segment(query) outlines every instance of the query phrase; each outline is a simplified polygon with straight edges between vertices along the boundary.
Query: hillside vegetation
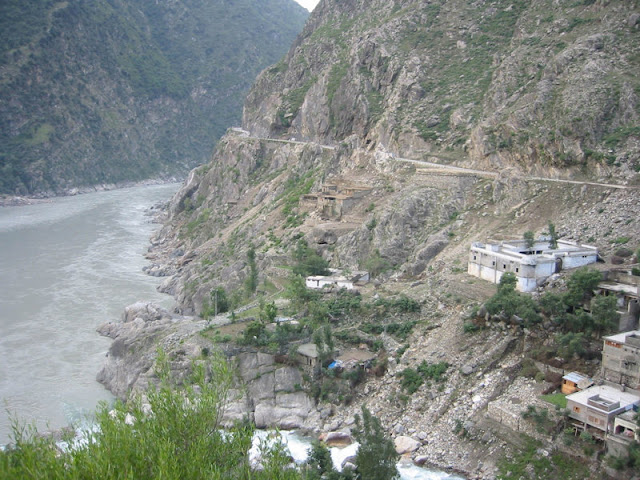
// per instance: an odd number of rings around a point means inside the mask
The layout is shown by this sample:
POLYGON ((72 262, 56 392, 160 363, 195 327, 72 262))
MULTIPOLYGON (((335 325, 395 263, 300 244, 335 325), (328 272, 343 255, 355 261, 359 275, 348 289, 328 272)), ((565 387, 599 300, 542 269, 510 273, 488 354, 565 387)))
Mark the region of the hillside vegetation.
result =
POLYGON ((181 175, 208 158, 216 141, 226 129, 239 121, 243 97, 258 72, 281 57, 303 25, 308 13, 291 0, 244 0, 235 2, 187 0, 183 2, 130 0, 67 1, 45 0, 26 2, 8 0, 0 5, 0 192, 12 194, 61 193, 73 187, 181 175))

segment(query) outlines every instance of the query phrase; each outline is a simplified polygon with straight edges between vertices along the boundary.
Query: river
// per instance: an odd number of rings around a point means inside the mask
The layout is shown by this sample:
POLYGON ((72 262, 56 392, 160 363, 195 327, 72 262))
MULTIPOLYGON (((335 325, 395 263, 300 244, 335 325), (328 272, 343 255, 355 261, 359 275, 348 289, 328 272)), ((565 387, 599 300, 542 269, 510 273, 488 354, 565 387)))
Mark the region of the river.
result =
POLYGON ((152 205, 169 199, 179 186, 174 184, 138 187, 59 198, 33 205, 0 208, 0 444, 7 442, 11 427, 11 417, 36 425, 39 430, 58 429, 94 410, 99 400, 110 401, 113 397, 95 379, 111 341, 96 334, 96 327, 104 322, 119 319, 124 307, 139 300, 152 300, 169 308, 174 299, 155 290, 160 280, 142 273, 146 261, 143 255, 157 226, 146 213, 152 205))

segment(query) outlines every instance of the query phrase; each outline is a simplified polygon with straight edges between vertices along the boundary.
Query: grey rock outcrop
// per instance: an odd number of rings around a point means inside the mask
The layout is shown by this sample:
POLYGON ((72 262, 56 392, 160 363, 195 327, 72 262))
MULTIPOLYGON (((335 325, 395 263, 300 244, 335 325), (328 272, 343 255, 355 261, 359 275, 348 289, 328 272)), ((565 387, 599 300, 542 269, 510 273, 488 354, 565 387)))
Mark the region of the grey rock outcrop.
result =
POLYGON ((151 303, 138 302, 125 308, 121 322, 109 322, 98 327, 97 331, 101 334, 113 339, 103 366, 97 375, 97 380, 119 398, 124 399, 133 391, 145 390, 153 376, 153 364, 155 360, 157 346, 161 346, 167 351, 180 350, 182 361, 176 359, 171 368, 178 372, 188 373, 190 363, 188 358, 200 354, 200 346, 190 342, 180 344, 180 340, 189 337, 201 327, 187 318, 174 316, 163 308, 151 303))
POLYGON ((242 380, 244 385, 243 393, 235 398, 230 404, 223 417, 223 423, 228 425, 241 418, 248 418, 254 421, 257 428, 276 427, 287 429, 301 428, 314 407, 314 402, 301 388, 303 381, 300 371, 294 367, 276 364, 273 355, 257 352, 255 353, 243 353, 235 357, 239 376, 242 380))
MULTIPOLYGON (((121 322, 109 322, 99 327, 98 332, 113 339, 104 365, 96 377, 115 395, 124 400, 133 392, 143 391, 156 379, 153 368, 158 346, 167 353, 173 377, 179 381, 190 373, 192 362, 201 356, 206 343, 198 333, 205 326, 205 322, 170 314, 167 310, 150 303, 139 302, 125 308, 121 322)), ((300 428, 316 406, 313 401, 301 388, 303 381, 301 372, 295 367, 277 364, 273 355, 257 352, 245 352, 237 354, 228 351, 228 360, 237 366, 238 380, 236 387, 229 393, 229 400, 224 410, 222 421, 227 426, 244 419, 251 419, 259 428, 274 427, 286 429, 300 428)))

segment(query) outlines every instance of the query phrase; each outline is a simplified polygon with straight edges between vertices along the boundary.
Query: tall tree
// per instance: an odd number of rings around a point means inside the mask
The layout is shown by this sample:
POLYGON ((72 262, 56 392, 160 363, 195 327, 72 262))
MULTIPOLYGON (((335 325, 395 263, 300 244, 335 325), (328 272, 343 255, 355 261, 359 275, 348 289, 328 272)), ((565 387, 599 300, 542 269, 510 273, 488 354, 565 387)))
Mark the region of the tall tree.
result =
POLYGON ((396 466, 399 456, 396 451, 393 442, 385 433, 379 419, 371 414, 367 408, 363 405, 362 410, 362 417, 355 415, 356 427, 354 431, 354 436, 360 445, 356 457, 357 471, 361 480, 391 480, 399 478, 399 473, 396 466))
POLYGON ((591 303, 591 313, 593 318, 594 330, 599 336, 612 330, 615 330, 618 325, 620 318, 620 316, 616 309, 616 298, 611 296, 596 296, 591 303))
POLYGON ((555 225, 549 221, 548 225, 549 235, 550 239, 549 242, 549 248, 552 249, 556 249, 558 248, 557 239, 558 241, 558 236, 555 225))
POLYGON ((258 283, 258 273, 256 261, 256 256, 255 247, 251 243, 247 251, 247 261, 249 268, 249 274, 245 281, 245 287, 248 298, 256 291, 258 283))
POLYGON ((523 238, 525 242, 525 246, 527 249, 531 249, 534 247, 535 243, 535 235, 533 231, 527 231, 523 234, 523 238))

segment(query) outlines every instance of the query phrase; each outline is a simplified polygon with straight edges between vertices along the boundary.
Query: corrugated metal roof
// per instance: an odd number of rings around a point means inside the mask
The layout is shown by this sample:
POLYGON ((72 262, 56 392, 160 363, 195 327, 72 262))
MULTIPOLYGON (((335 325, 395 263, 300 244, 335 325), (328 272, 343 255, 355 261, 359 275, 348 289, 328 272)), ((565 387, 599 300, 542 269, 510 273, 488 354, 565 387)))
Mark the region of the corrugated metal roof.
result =
POLYGON ((565 380, 571 381, 572 382, 576 384, 584 380, 588 380, 588 377, 585 376, 577 372, 571 372, 561 377, 565 380))

